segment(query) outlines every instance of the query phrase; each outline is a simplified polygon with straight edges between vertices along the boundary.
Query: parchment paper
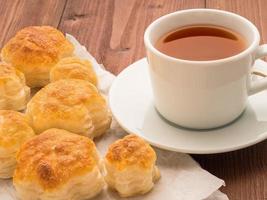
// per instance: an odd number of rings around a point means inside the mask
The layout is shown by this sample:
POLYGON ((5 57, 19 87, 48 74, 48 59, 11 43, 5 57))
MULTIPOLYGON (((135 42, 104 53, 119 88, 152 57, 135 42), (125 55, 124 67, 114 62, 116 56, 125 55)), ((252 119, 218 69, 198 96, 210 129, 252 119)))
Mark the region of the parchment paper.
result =
MULTIPOLYGON (((102 193, 95 198, 95 200, 122 200, 124 199, 137 200, 203 200, 201 199, 210 200, 228 200, 227 196, 218 190, 224 184, 223 180, 216 177, 200 167, 200 165, 192 159, 190 155, 162 150, 154 147, 158 157, 157 164, 161 173, 161 178, 155 185, 154 189, 145 195, 129 198, 120 198, 117 193, 106 188, 104 189, 102 193)), ((108 91, 111 84, 115 77, 109 72, 105 70, 103 66, 98 64, 94 58, 89 53, 84 46, 80 45, 78 41, 71 35, 67 34, 67 38, 75 45, 75 54, 80 57, 91 61, 96 72, 99 78, 99 83, 98 87, 104 95, 108 95, 108 91)), ((95 140, 98 149, 103 156, 111 143, 127 134, 125 131, 120 128, 117 122, 113 119, 111 129, 103 136, 95 140)), ((0 200, 16 200, 16 193, 12 184, 12 180, 0 180, 0 200)))

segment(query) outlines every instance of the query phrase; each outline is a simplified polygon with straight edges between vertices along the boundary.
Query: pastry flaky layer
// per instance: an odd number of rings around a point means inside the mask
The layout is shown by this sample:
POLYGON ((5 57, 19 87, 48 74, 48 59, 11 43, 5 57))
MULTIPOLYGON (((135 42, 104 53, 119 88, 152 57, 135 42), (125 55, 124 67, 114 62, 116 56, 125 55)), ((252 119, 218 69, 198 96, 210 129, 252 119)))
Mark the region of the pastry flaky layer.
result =
POLYGON ((61 59, 56 65, 56 66, 51 69, 50 74, 50 81, 53 82, 62 79, 79 79, 86 80, 93 84, 97 87, 97 77, 95 72, 92 66, 91 62, 81 59, 77 57, 68 57, 61 59))
POLYGON ((21 148, 17 155, 17 166, 14 175, 13 182, 18 195, 20 199, 35 200, 84 200, 92 197, 99 193, 104 188, 104 180, 100 172, 100 158, 94 143, 91 139, 60 129, 50 129, 26 142, 21 148))
POLYGON ((2 50, 1 53, 2 60, 8 63, 10 63, 15 67, 24 73, 26 80, 27 85, 31 87, 41 87, 49 83, 49 76, 50 70, 61 58, 73 55, 74 47, 65 37, 60 31, 52 27, 48 26, 31 26, 23 29, 17 32, 15 36, 9 40, 2 50))
POLYGON ((24 74, 10 65, 5 63, 0 63, 0 109, 22 110, 25 109, 26 105, 30 98, 30 88, 26 86, 24 74))
POLYGON ((121 139, 110 145, 107 153, 104 159, 105 171, 105 179, 109 187, 115 189, 122 197, 126 197, 135 195, 139 194, 143 194, 149 191, 153 188, 155 182, 160 178, 160 174, 158 169, 155 164, 156 160, 156 154, 150 145, 142 139, 137 136, 133 135, 129 135, 121 139))
POLYGON ((36 133, 39 133, 50 128, 58 128, 67 130, 75 133, 93 138, 102 134, 110 127, 111 120, 111 116, 107 106, 106 100, 101 95, 98 91, 95 86, 87 81, 75 79, 63 79, 49 84, 36 93, 27 106, 26 114, 27 114, 36 133))
POLYGON ((0 110, 0 178, 12 178, 13 174, 16 164, 16 154, 22 144, 31 138, 35 136, 33 129, 29 125, 27 119, 24 114, 15 111, 9 110, 0 110))

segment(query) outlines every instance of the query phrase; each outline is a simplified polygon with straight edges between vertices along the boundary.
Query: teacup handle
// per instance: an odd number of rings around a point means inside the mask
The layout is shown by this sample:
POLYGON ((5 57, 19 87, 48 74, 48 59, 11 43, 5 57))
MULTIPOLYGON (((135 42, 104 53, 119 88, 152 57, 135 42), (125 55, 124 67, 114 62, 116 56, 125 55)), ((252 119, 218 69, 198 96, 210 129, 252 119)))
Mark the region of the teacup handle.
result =
MULTIPOLYGON (((266 78, 264 78, 262 79, 257 81, 253 81, 249 90, 249 95, 252 95, 264 90, 267 89, 267 75, 259 71, 256 71, 256 70, 252 72, 253 74, 261 76, 266 78)), ((265 56, 267 56, 267 44, 265 44, 260 46, 256 49, 255 56, 255 60, 261 58, 265 56)))

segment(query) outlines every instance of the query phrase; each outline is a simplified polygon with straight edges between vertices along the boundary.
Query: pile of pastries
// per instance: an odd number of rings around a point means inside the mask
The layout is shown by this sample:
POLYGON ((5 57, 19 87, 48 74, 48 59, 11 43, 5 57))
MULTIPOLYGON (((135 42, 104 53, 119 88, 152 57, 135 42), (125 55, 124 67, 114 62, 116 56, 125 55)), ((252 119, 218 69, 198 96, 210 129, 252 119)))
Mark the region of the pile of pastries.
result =
POLYGON ((110 128, 111 117, 106 100, 97 89, 98 81, 97 76, 90 61, 80 59, 74 55, 74 47, 61 32, 50 26, 31 26, 18 31, 16 35, 7 42, 1 51, 0 78, 0 179, 12 178, 18 197, 23 200, 83 200, 93 197, 102 191, 107 186, 116 191, 123 197, 146 193, 152 189, 154 184, 160 176, 159 171, 156 166, 156 154, 149 144, 135 135, 129 135, 111 144, 105 156, 101 158, 93 141, 94 138, 102 135, 110 128), (31 96, 31 89, 38 88, 38 92, 31 96))

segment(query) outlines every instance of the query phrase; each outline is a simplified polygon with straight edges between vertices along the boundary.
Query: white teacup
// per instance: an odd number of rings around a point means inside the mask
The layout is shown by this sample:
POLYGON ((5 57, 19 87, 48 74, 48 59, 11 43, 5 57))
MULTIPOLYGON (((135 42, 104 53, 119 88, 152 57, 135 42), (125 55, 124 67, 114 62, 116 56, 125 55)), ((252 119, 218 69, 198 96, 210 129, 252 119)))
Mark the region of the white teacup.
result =
POLYGON ((234 13, 212 9, 191 9, 175 12, 161 17, 152 23, 146 30, 144 37, 145 44, 147 51, 147 56, 149 64, 150 77, 154 96, 155 105, 160 114, 168 120, 183 127, 198 129, 207 129, 221 126, 231 122, 241 115, 246 106, 248 97, 267 88, 267 78, 255 82, 251 82, 251 71, 255 60, 267 55, 267 45, 263 45, 259 46, 260 38, 257 28, 248 20, 234 13), (157 50, 154 46, 155 42, 163 35, 179 27, 195 24, 207 24, 223 26, 239 33, 247 39, 248 46, 245 50, 238 54, 227 58, 217 60, 205 61, 194 61, 178 59, 164 54, 157 50))

